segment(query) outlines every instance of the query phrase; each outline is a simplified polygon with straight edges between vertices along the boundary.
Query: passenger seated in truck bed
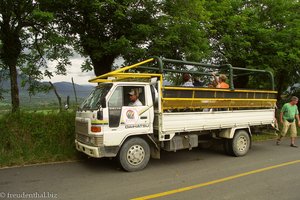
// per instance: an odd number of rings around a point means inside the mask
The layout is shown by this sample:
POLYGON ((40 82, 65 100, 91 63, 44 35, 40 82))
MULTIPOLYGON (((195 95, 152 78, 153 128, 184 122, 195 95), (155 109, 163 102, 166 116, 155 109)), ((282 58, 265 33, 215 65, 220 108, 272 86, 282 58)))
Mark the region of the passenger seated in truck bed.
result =
POLYGON ((187 73, 184 73, 182 79, 183 77, 183 84, 180 86, 190 87, 194 87, 193 83, 191 79, 191 75, 187 73))
POLYGON ((214 77, 214 81, 216 85, 216 88, 221 88, 225 89, 229 88, 229 86, 226 82, 227 78, 225 74, 220 74, 220 75, 218 78, 215 73, 212 73, 213 77, 214 77))

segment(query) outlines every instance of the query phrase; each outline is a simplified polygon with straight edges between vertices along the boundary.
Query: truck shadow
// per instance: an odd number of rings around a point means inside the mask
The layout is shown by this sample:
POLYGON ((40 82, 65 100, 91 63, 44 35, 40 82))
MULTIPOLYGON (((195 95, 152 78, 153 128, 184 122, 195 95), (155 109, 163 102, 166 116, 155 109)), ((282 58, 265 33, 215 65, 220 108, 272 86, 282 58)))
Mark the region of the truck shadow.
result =
MULTIPOLYGON (((161 159, 150 159, 148 165, 152 167, 160 167, 166 165, 176 165, 176 164, 192 162, 205 160, 216 159, 217 157, 222 158, 227 158, 231 156, 226 155, 223 149, 223 145, 219 143, 213 143, 213 144, 201 146, 201 147, 194 148, 191 150, 179 150, 175 152, 174 151, 170 152, 165 151, 161 151, 161 159)), ((114 172, 118 171, 121 172, 125 172, 121 167, 118 162, 118 158, 98 158, 86 157, 85 155, 81 155, 80 164, 81 166, 90 171, 97 172, 101 171, 104 172, 114 172)))
POLYGON ((100 171, 104 172, 115 171, 122 171, 122 169, 119 165, 116 158, 99 158, 85 157, 80 161, 80 165, 86 169, 90 171, 98 172, 100 171))

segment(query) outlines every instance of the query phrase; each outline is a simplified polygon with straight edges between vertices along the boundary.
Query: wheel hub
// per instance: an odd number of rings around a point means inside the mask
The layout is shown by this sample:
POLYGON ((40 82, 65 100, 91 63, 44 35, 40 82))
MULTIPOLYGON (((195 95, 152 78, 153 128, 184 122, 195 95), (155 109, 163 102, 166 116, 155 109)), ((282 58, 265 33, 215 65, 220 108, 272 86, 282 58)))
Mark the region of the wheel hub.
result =
POLYGON ((241 152, 246 150, 248 145, 247 138, 243 136, 240 136, 237 142, 237 147, 240 152, 241 150, 241 152))
POLYGON ((127 154, 127 158, 128 162, 132 165, 139 165, 144 160, 145 156, 145 152, 142 146, 138 145, 136 145, 132 146, 128 151, 127 154))

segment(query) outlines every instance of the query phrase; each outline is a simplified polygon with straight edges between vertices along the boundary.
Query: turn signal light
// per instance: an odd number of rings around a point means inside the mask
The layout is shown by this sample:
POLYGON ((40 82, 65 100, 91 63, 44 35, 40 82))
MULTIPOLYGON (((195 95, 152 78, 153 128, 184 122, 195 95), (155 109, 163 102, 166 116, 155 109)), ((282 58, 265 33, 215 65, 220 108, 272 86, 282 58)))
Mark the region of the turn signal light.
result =
POLYGON ((101 132, 101 126, 91 126, 91 131, 94 132, 101 132))

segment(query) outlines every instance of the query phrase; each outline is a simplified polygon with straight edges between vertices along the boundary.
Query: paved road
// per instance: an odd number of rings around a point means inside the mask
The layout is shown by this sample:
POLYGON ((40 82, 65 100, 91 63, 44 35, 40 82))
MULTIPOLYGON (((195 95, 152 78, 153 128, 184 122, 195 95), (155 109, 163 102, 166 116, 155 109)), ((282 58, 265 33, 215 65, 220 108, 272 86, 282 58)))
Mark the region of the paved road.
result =
POLYGON ((106 159, 88 159, 84 161, 69 163, 34 166, 5 169, 0 169, 0 196, 10 196, 12 200, 26 195, 43 195, 60 199, 128 199, 147 196, 155 194, 159 196, 157 199, 200 199, 211 200, 228 199, 232 200, 239 199, 250 199, 261 200, 270 199, 274 200, 291 199, 300 200, 300 149, 288 147, 289 141, 285 140, 281 146, 275 146, 274 141, 260 142, 255 143, 247 156, 238 158, 226 156, 219 148, 209 149, 195 149, 191 151, 181 151, 174 153, 166 152, 162 154, 161 160, 151 160, 147 168, 143 171, 132 173, 123 172, 118 166, 117 161, 106 159), (179 192, 179 190, 188 187, 187 191, 179 192), (288 163, 283 166, 276 166, 282 163, 288 163), (187 186, 198 186, 193 189, 187 186), (164 191, 165 196, 160 196, 164 191), (287 162, 295 161, 293 164, 287 162), (202 183, 207 186, 198 185, 202 183), (265 168, 275 166, 274 168, 265 168))

